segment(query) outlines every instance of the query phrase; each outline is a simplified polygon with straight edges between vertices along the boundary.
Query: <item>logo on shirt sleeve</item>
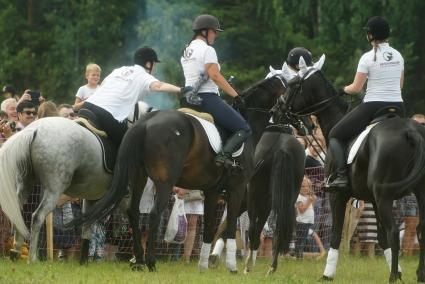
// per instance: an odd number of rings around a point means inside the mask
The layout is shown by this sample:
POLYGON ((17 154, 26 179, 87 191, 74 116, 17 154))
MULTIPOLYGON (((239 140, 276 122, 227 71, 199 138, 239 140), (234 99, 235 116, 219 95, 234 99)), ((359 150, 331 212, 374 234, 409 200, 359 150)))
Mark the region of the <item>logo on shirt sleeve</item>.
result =
POLYGON ((184 52, 184 58, 187 59, 191 57, 193 53, 193 49, 191 48, 186 48, 184 52))
POLYGON ((384 60, 389 61, 391 61, 393 58, 393 53, 391 52, 385 51, 383 54, 383 56, 384 60))

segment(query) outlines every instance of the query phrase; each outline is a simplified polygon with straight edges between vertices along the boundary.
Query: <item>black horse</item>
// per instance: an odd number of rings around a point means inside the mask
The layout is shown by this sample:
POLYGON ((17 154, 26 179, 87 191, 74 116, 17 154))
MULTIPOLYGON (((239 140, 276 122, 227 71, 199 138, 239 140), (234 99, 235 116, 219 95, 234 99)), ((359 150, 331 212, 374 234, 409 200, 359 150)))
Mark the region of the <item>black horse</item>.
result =
POLYGON ((255 155, 256 171, 249 183, 248 188, 248 213, 250 221, 249 233, 250 249, 245 266, 245 273, 250 272, 254 265, 257 251, 260 244, 260 234, 269 215, 272 209, 273 218, 276 222, 276 227, 273 234, 273 254, 272 263, 268 273, 274 272, 277 267, 278 257, 279 253, 287 253, 294 229, 295 213, 294 206, 297 198, 304 173, 305 157, 305 150, 295 137, 284 127, 275 125, 264 133, 256 148, 255 155))
MULTIPOLYGON (((349 178, 351 182, 351 193, 331 193, 330 198, 332 214, 332 235, 331 244, 323 277, 325 279, 332 279, 335 275, 344 218, 344 212, 347 201, 351 195, 359 199, 372 202, 376 213, 378 224, 378 241, 384 252, 391 271, 389 280, 392 282, 402 278, 398 264, 399 242, 399 232, 392 213, 392 204, 394 200, 412 192, 416 195, 420 211, 420 222, 417 228, 420 247, 420 256, 417 277, 420 282, 425 281, 425 192, 424 188, 425 182, 425 129, 412 120, 398 117, 393 117, 382 121, 373 128, 362 143, 355 159, 349 167, 349 178)), ((294 116, 304 116, 315 114, 326 138, 330 130, 344 114, 346 105, 323 75, 320 70, 316 70, 303 68, 301 74, 289 82, 289 87, 285 95, 278 100, 277 113, 285 112, 294 116)), ((332 162, 330 158, 327 162, 327 166, 332 162)))
POLYGON ((269 110, 275 103, 284 90, 282 78, 276 76, 261 81, 242 93, 246 105, 241 110, 242 115, 246 118, 252 129, 253 133, 252 137, 246 141, 242 155, 235 160, 244 168, 238 175, 231 175, 221 167, 216 166, 214 160, 215 155, 209 143, 201 124, 191 116, 175 110, 167 110, 151 112, 140 119, 125 135, 118 154, 114 177, 108 192, 96 205, 90 213, 73 222, 73 226, 82 223, 91 223, 109 214, 118 204, 121 199, 128 193, 127 185, 130 185, 131 202, 129 215, 133 233, 133 240, 136 259, 136 267, 141 269, 145 264, 145 258, 140 242, 140 231, 138 227, 139 213, 138 206, 146 180, 148 176, 153 180, 156 188, 156 197, 154 206, 150 214, 146 264, 150 271, 155 270, 154 242, 158 228, 160 216, 168 202, 170 193, 175 185, 189 189, 203 189, 205 196, 204 225, 205 223, 203 242, 199 264, 199 269, 207 269, 209 252, 214 233, 216 205, 220 191, 219 186, 227 190, 227 227, 223 235, 227 240, 228 253, 227 266, 231 272, 236 271, 236 247, 235 243, 236 221, 242 201, 246 192, 246 185, 254 170, 253 158, 254 154, 254 148, 270 118, 269 110))

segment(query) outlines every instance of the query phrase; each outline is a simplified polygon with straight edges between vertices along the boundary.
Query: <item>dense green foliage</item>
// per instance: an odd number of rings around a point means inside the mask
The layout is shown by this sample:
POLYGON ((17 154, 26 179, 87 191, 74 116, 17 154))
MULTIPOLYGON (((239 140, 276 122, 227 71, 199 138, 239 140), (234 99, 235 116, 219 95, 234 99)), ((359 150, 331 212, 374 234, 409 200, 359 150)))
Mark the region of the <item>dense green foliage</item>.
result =
POLYGON ((191 21, 198 13, 211 13, 219 18, 224 29, 215 45, 225 76, 234 75, 237 79, 237 86, 241 89, 262 78, 267 73, 269 64, 279 69, 291 47, 304 46, 311 49, 316 59, 324 52, 328 58, 324 67, 327 77, 334 82, 335 88, 352 82, 358 60, 363 52, 371 48, 366 40, 362 27, 371 15, 385 15, 393 26, 390 43, 402 53, 405 59, 406 83, 403 91, 409 112, 425 112, 424 84, 425 42, 422 30, 425 1, 367 0, 340 1, 336 0, 216 0, 212 1, 192 0, 185 1, 169 0, 113 0, 107 1, 95 0, 71 1, 49 0, 0 0, 0 37, 2 41, 0 52, 0 84, 13 84, 20 92, 26 88, 41 89, 48 98, 59 102, 72 101, 77 88, 85 83, 84 70, 86 64, 94 61, 103 68, 102 78, 116 67, 130 63, 133 51, 139 46, 148 45, 155 47, 163 63, 154 72, 161 79, 182 85, 183 79, 179 60, 182 49, 191 38, 191 21))

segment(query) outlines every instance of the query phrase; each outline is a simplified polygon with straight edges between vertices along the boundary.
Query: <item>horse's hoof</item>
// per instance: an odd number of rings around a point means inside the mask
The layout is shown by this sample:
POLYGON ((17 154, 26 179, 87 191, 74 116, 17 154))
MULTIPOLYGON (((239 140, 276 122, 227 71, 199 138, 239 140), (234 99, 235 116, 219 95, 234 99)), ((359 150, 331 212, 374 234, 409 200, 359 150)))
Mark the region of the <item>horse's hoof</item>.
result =
POLYGON ((219 264, 219 256, 214 254, 211 254, 209 257, 208 261, 209 265, 208 263, 209 268, 217 268, 219 264))
POLYGON ((130 267, 132 271, 144 271, 144 269, 145 265, 141 264, 132 264, 134 263, 130 264, 130 267))
POLYGON ((321 279, 319 279, 319 282, 329 281, 333 281, 333 277, 331 277, 323 275, 321 279))
POLYGON ((271 267, 270 267, 266 274, 266 276, 270 276, 277 270, 275 268, 271 267))
POLYGON ((403 282, 401 278, 402 274, 401 272, 398 272, 394 274, 391 274, 389 279, 389 283, 393 283, 398 281, 399 279, 402 283, 403 282))
POLYGON ((232 274, 236 274, 239 272, 236 270, 230 270, 229 272, 232 274))
POLYGON ((14 249, 11 249, 10 252, 10 259, 15 262, 16 261, 18 261, 19 260, 21 255, 20 252, 14 249))
POLYGON ((251 270, 253 269, 250 269, 246 267, 245 266, 244 273, 244 274, 248 274, 253 271, 251 270))

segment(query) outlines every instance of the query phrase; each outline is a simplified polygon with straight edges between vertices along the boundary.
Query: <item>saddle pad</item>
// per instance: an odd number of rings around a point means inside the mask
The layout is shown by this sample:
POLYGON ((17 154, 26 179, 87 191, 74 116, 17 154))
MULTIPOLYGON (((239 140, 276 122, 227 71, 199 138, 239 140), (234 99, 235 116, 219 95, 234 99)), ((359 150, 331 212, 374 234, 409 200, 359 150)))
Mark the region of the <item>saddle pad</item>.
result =
MULTIPOLYGON (((198 117, 190 113, 184 113, 193 117, 199 121, 203 128, 208 138, 210 144, 212 148, 215 153, 219 153, 221 151, 222 147, 222 143, 221 138, 217 129, 215 125, 212 123, 204 119, 198 117)), ((243 143, 242 146, 236 151, 232 154, 232 157, 237 157, 241 155, 243 151, 244 147, 243 143)))
POLYGON ((367 126, 365 130, 358 136, 350 149, 349 154, 347 159, 347 163, 348 165, 352 163, 363 141, 373 127, 379 123, 379 122, 372 124, 367 126))

